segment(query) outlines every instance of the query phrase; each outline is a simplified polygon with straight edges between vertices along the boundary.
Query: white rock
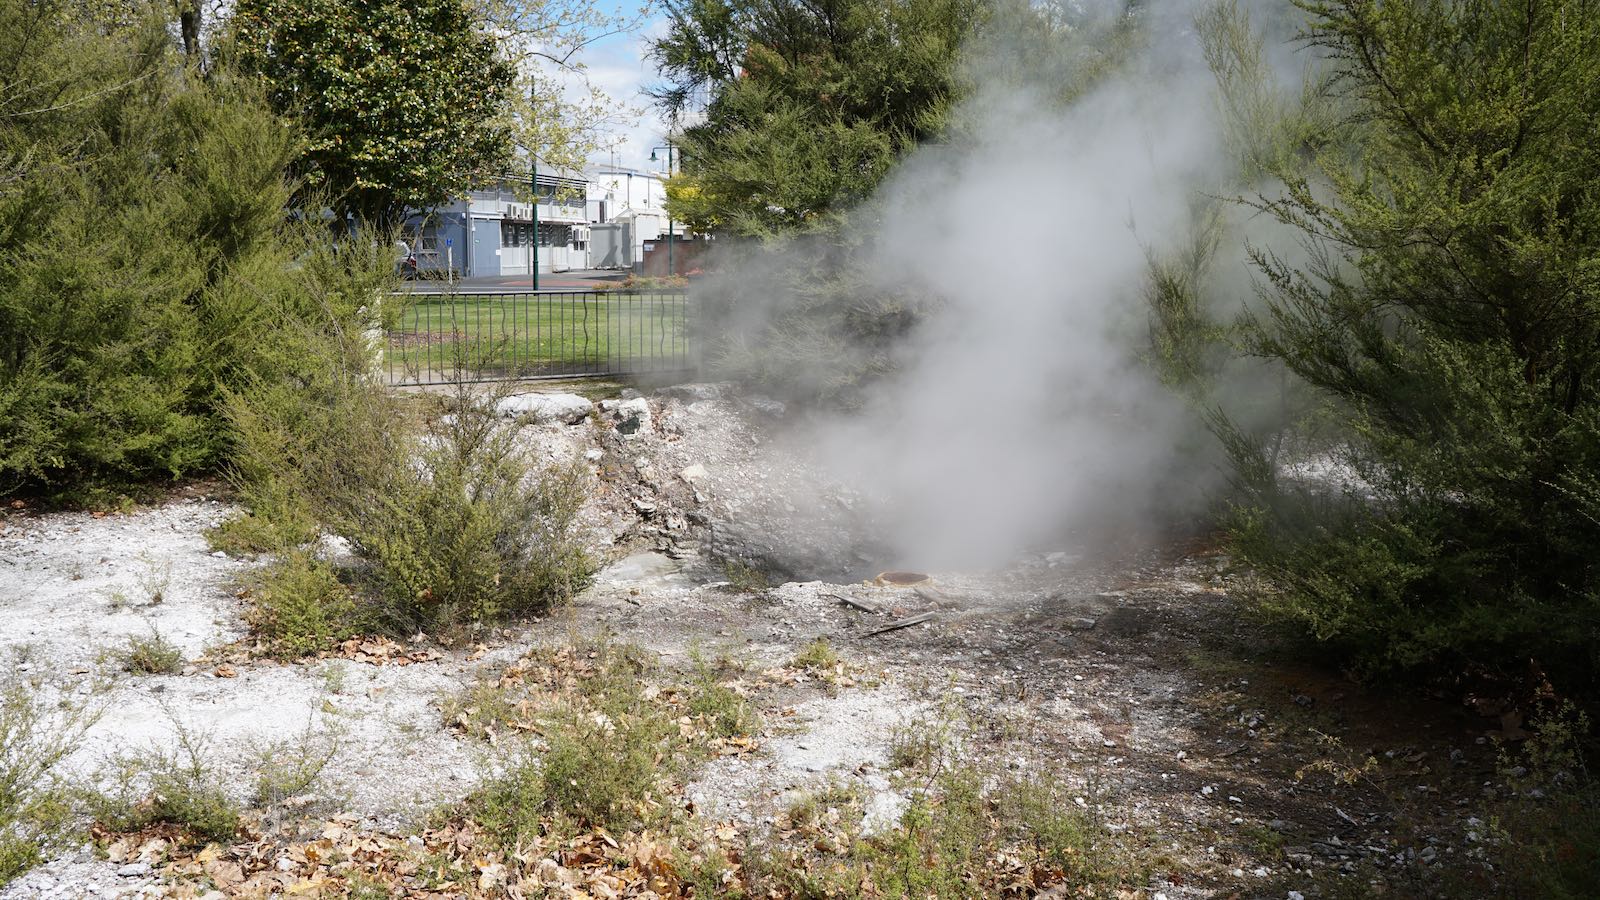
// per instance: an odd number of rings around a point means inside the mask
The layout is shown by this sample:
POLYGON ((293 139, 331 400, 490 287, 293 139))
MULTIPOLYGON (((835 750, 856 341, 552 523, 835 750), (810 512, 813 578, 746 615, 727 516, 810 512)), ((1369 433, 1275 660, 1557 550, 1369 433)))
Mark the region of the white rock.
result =
POLYGON ((650 429, 652 418, 648 402, 642 396, 626 400, 610 400, 602 401, 601 408, 614 422, 617 431, 625 436, 630 436, 650 429))
POLYGON ((497 403, 498 414, 509 418, 527 416, 536 424, 576 424, 590 415, 594 405, 588 400, 578 395, 569 393, 527 393, 504 398, 497 403))
POLYGON ((782 418, 786 413, 787 409, 785 404, 780 401, 765 397, 756 396, 747 399, 749 406, 760 414, 773 418, 782 418))
POLYGON ((701 464, 696 463, 684 468, 679 473, 679 477, 688 483, 692 484, 707 477, 708 473, 705 467, 701 464))
POLYGON ((897 827, 903 814, 909 805, 909 798, 893 791, 883 791, 875 794, 869 802, 862 822, 861 831, 862 837, 870 837, 890 831, 897 827))
POLYGON ((685 403, 690 403, 722 399, 732 387, 727 383, 689 383, 665 387, 657 390, 656 394, 661 397, 677 399, 685 403))

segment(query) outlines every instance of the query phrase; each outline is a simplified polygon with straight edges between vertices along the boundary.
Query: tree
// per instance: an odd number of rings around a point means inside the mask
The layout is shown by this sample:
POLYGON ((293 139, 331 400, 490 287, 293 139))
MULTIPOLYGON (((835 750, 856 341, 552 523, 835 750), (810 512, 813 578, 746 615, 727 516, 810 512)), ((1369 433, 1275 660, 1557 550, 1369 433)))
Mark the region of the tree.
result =
POLYGON ((653 44, 652 54, 667 81, 654 94, 671 117, 703 103, 705 120, 680 131, 684 175, 673 185, 668 208, 693 227, 746 235, 770 235, 793 230, 815 230, 835 224, 839 214, 868 197, 896 160, 940 130, 942 114, 957 91, 957 53, 985 9, 978 0, 897 0, 891 4, 858 0, 667 0, 668 34, 653 44))
POLYGON ((329 197, 338 218, 353 217, 385 227, 397 223, 408 209, 429 209, 501 173, 510 161, 512 126, 508 112, 516 71, 497 41, 482 29, 482 19, 462 0, 241 0, 233 16, 233 55, 244 70, 263 76, 273 109, 296 120, 308 137, 295 168, 310 196, 329 197))
POLYGON ((301 362, 286 356, 281 325, 287 320, 321 323, 324 310, 338 308, 338 325, 350 327, 381 281, 349 279, 339 272, 362 255, 348 252, 334 265, 304 233, 284 220, 290 190, 285 168, 296 153, 296 138, 251 88, 219 70, 204 80, 181 63, 164 17, 141 18, 125 7, 111 20, 64 0, 0 0, 0 56, 9 62, 0 76, 0 495, 22 490, 73 492, 178 476, 216 465, 229 451, 229 435, 219 416, 222 397, 249 373, 290 371, 301 362))
POLYGON ((1511 5, 1487 0, 1305 0, 1309 43, 1325 55, 1344 116, 1310 168, 1272 165, 1285 189, 1254 204, 1303 236, 1298 258, 1257 247, 1253 259, 1264 277, 1262 310, 1247 324, 1250 350, 1283 366, 1316 391, 1342 435, 1336 449, 1357 483, 1338 497, 1281 484, 1257 444, 1230 436, 1251 494, 1236 523, 1239 550, 1275 584, 1268 604, 1369 670, 1536 660, 1573 678, 1600 671, 1600 477, 1600 150, 1594 131, 1600 105, 1600 4, 1587 0, 1535 0, 1511 5))
POLYGON ((591 79, 583 53, 590 45, 607 37, 632 31, 642 24, 650 8, 647 2, 631 13, 625 5, 588 0, 472 0, 488 31, 495 35, 519 78, 510 93, 508 111, 514 133, 513 141, 522 161, 535 156, 541 167, 574 172, 584 170, 611 126, 631 124, 638 110, 609 96, 591 79))

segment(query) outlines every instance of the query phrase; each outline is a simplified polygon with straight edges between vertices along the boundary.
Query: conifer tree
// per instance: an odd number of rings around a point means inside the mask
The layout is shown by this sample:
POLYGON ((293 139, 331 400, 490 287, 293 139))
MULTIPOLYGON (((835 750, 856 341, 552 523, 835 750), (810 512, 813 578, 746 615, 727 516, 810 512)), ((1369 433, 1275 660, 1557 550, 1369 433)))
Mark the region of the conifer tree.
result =
POLYGON ((1315 388, 1342 436, 1337 451, 1359 484, 1336 498, 1279 484, 1257 445, 1230 435, 1253 495, 1237 520, 1240 550, 1277 585, 1269 604, 1370 669, 1523 660, 1575 673, 1600 671, 1600 478, 1600 140, 1600 7, 1590 0, 1534 0, 1514 5, 1484 0, 1308 0, 1308 41, 1325 55, 1344 116, 1311 167, 1277 166, 1285 190, 1262 198, 1259 207, 1303 236, 1302 258, 1258 248, 1253 257, 1264 279, 1263 308, 1248 325, 1248 346, 1315 388))

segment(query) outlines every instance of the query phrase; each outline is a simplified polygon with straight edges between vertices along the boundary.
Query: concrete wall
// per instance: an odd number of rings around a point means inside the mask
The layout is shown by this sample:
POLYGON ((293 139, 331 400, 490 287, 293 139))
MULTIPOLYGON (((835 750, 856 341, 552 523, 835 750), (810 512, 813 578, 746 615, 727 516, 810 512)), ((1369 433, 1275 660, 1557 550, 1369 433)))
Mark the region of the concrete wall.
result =
POLYGON ((631 225, 625 221, 591 226, 590 263, 592 268, 623 269, 631 268, 637 258, 631 225))

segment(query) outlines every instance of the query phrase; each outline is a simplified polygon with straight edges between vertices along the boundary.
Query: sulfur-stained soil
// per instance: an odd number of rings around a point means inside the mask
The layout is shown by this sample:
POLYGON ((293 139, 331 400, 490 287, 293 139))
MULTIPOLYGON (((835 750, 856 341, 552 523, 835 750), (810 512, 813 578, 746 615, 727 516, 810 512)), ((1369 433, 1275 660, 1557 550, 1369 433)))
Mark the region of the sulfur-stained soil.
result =
MULTIPOLYGON (((72 776, 94 781, 119 750, 172 747, 179 733, 203 735, 228 791, 246 802, 263 755, 274 744, 318 734, 337 747, 311 801, 322 816, 399 834, 467 793, 496 764, 483 745, 449 727, 444 705, 533 646, 596 633, 644 647, 674 669, 726 654, 757 672, 788 672, 757 698, 763 718, 757 750, 719 757, 700 769, 685 792, 700 815, 758 836, 800 792, 843 781, 860 787, 871 813, 892 822, 897 810, 890 742, 909 722, 958 711, 985 755, 1016 771, 1049 773, 1074 788, 1073 800, 1141 867, 1133 897, 1228 897, 1488 895, 1486 809, 1512 789, 1499 774, 1498 744, 1516 725, 1445 695, 1360 688, 1251 619, 1228 560, 1202 540, 1117 549, 1069 546, 1023 555, 998 572, 929 572, 930 582, 905 588, 862 581, 881 562, 863 494, 830 480, 786 435, 787 420, 774 404, 742 400, 720 385, 673 387, 648 396, 649 420, 630 434, 617 429, 617 412, 599 407, 588 422, 531 426, 529 437, 548 458, 587 458, 595 490, 584 514, 585 539, 607 566, 570 608, 495 632, 473 647, 370 642, 290 665, 249 657, 238 579, 256 563, 212 552, 204 533, 235 510, 219 487, 202 485, 126 513, 45 513, 9 508, 0 519, 0 651, 18 676, 40 693, 100 712, 64 766, 72 776), (177 674, 134 675, 119 660, 130 639, 157 633, 184 658, 177 674), (827 677, 784 667, 820 637, 841 657, 827 677)), ((87 845, 60 855, 0 891, 0 899, 177 896, 158 866, 109 860, 87 845)))

